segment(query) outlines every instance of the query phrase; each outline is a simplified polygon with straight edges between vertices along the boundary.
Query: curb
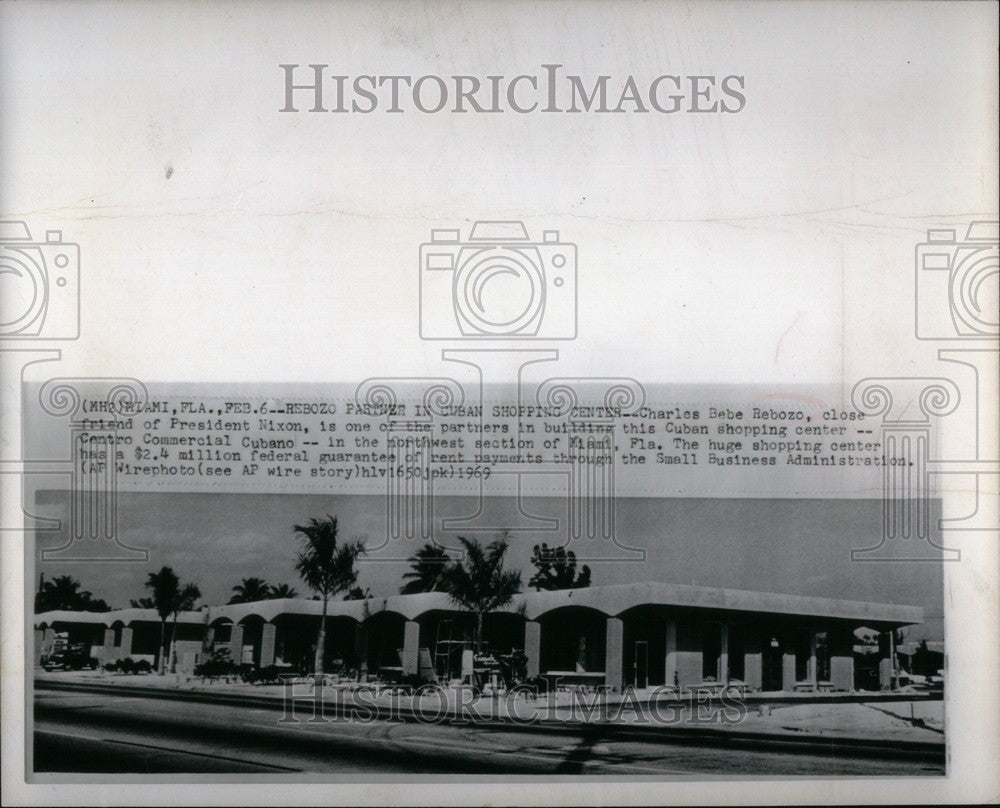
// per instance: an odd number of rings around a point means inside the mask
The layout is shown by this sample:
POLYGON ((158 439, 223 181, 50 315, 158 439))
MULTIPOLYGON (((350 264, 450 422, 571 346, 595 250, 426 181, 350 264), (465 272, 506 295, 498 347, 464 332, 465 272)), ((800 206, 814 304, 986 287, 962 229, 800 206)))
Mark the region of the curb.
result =
MULTIPOLYGON (((484 718, 476 722, 477 726, 497 731, 585 735, 598 735, 606 739, 668 744, 677 743, 747 748, 801 754, 816 754, 924 760, 940 763, 945 760, 946 741, 883 740, 854 736, 824 736, 789 733, 757 732, 686 725, 682 726, 620 724, 607 722, 577 722, 542 719, 531 722, 500 718, 484 718)), ((129 693, 151 698, 221 705, 249 706, 285 712, 285 702, 277 696, 172 690, 156 687, 80 682, 60 682, 46 679, 36 682, 36 688, 74 692, 109 693, 129 693)), ((388 710, 378 705, 364 705, 364 709, 372 710, 386 719, 429 724, 425 713, 397 705, 388 710)), ((325 705, 327 718, 345 717, 345 704, 332 702, 325 705)), ((298 721, 308 721, 309 709, 294 712, 298 721)))

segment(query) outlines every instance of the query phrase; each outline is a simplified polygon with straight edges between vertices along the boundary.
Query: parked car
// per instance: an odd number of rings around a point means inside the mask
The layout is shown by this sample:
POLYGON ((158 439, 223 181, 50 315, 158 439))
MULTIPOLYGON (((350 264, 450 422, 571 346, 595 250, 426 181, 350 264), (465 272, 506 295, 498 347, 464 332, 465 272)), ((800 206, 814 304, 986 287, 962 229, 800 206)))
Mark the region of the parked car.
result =
POLYGON ((81 670, 85 669, 96 670, 100 664, 97 658, 90 656, 89 649, 85 643, 73 643, 56 647, 51 654, 42 661, 42 668, 47 671, 62 670, 81 670))

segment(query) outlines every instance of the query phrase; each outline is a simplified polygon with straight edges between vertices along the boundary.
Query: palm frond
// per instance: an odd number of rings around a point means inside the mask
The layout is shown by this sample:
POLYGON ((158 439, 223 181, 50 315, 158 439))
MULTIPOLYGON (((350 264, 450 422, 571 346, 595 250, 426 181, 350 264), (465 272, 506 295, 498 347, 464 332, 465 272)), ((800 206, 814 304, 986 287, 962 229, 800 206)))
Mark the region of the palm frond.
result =
POLYGON ((445 574, 446 590, 453 601, 464 608, 482 614, 508 604, 521 589, 521 572, 504 570, 504 561, 508 546, 503 537, 484 547, 477 541, 458 537, 465 550, 464 558, 448 567, 445 574))
POLYGON ((323 521, 312 517, 307 525, 295 525, 293 529, 302 537, 302 548, 296 559, 295 568, 304 583, 325 598, 351 587, 357 581, 356 560, 367 551, 360 541, 341 544, 337 542, 337 518, 329 515, 323 521))
POLYGON ((159 572, 149 573, 146 583, 146 587, 151 590, 151 594, 154 607, 163 621, 173 612, 174 606, 180 590, 180 582, 178 577, 170 567, 163 567, 159 572))

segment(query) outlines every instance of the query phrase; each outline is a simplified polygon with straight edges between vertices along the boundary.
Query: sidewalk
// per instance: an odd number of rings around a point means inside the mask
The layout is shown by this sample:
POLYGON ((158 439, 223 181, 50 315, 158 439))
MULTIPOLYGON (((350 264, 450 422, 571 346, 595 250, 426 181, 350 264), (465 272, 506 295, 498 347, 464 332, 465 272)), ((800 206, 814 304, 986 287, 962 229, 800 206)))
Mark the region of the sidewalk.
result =
MULTIPOLYGON (((391 720, 495 722, 544 728, 592 726, 672 734, 678 732, 734 738, 765 737, 783 741, 836 742, 944 748, 944 701, 909 695, 863 694, 837 700, 801 697, 768 699, 759 695, 742 700, 733 698, 696 701, 643 691, 601 696, 594 694, 559 692, 534 698, 483 695, 477 699, 469 688, 445 688, 417 696, 350 685, 327 684, 321 691, 322 715, 331 718, 354 715, 391 720)), ((133 676, 112 675, 101 671, 36 673, 36 682, 71 687, 92 686, 108 692, 139 691, 214 701, 252 701, 288 713, 288 696, 294 697, 294 716, 307 721, 317 708, 314 684, 309 678, 290 686, 254 685, 241 682, 212 682, 177 674, 133 676)))

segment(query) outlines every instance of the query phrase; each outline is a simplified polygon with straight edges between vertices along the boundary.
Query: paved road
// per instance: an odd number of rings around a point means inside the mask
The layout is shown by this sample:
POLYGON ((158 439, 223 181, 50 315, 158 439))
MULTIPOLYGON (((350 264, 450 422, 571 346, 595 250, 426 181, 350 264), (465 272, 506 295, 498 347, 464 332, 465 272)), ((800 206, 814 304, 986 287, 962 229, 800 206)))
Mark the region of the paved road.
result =
POLYGON ((943 766, 922 762, 812 753, 802 754, 741 749, 721 749, 706 745, 612 739, 597 731, 558 732, 412 723, 311 723, 305 718, 296 724, 280 724, 281 712, 264 707, 218 705, 123 694, 101 694, 48 690, 41 684, 36 688, 34 756, 35 772, 234 773, 246 772, 284 774, 296 772, 374 774, 435 773, 639 776, 704 775, 894 775, 898 776, 943 775, 943 766))

